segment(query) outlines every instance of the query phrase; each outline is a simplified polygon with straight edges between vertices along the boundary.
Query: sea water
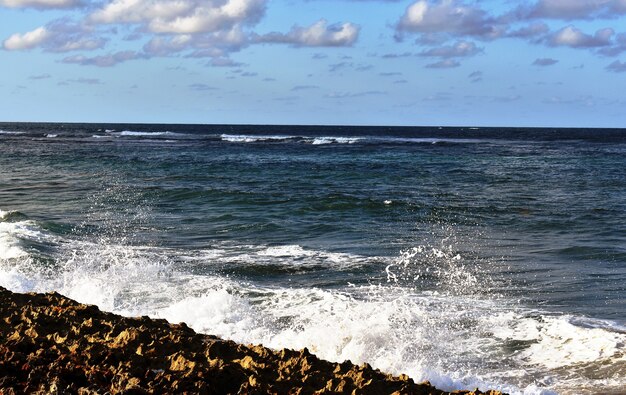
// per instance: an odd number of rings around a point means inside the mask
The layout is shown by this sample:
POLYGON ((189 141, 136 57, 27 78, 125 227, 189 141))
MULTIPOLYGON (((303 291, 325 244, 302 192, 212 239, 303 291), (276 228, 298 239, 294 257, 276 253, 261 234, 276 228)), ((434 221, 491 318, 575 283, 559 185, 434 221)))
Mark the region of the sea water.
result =
POLYGON ((626 134, 623 130, 566 129, 321 127, 303 126, 25 124, 0 124, 0 285, 19 292, 55 290, 76 300, 124 315, 147 315, 189 324, 194 330, 245 343, 263 344, 276 349, 306 347, 323 359, 364 363, 395 374, 406 373, 417 381, 428 380, 442 389, 493 388, 516 394, 626 393, 626 134))

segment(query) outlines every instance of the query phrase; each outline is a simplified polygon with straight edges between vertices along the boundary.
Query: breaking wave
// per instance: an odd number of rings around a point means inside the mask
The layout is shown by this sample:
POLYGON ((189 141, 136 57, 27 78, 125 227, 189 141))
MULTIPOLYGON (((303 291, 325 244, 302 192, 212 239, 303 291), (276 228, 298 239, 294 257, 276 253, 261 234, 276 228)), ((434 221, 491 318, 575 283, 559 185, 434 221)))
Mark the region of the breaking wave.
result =
POLYGON ((626 372, 626 328, 612 322, 527 309, 513 301, 469 291, 484 286, 482 278, 467 265, 463 256, 451 248, 420 246, 404 251, 397 257, 371 257, 312 249, 297 245, 242 245, 226 242, 207 249, 191 250, 127 244, 104 236, 55 235, 19 213, 0 211, 0 285, 15 291, 56 291, 82 302, 125 315, 147 315, 164 318, 174 322, 185 321, 195 330, 246 343, 260 343, 273 348, 308 348, 320 357, 334 361, 350 360, 394 373, 407 373, 416 380, 427 380, 444 389, 475 388, 496 388, 515 394, 584 393, 594 388, 620 389, 626 372), (343 284, 327 288, 291 283, 281 268, 351 270, 364 267, 377 268, 382 276, 365 284, 352 284, 348 275, 343 284), (269 285, 250 277, 235 275, 237 266, 274 268, 273 276, 284 276, 285 282, 276 281, 269 285), (421 280, 433 287, 415 287, 421 280))

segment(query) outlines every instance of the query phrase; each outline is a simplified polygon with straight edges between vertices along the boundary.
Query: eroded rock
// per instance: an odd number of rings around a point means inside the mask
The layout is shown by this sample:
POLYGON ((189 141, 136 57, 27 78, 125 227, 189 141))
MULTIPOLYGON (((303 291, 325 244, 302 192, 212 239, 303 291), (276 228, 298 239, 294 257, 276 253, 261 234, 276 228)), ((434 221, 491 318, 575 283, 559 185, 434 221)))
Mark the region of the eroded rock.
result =
MULTIPOLYGON (((367 364, 358 366, 349 362, 333 363, 319 359, 304 349, 300 351, 286 350, 274 351, 261 346, 246 346, 207 335, 198 335, 184 324, 173 325, 164 320, 153 320, 147 317, 128 318, 100 311, 97 307, 80 304, 57 293, 39 294, 17 294, 0 287, 0 394, 38 393, 84 394, 161 394, 166 393, 221 394, 237 393, 252 394, 394 394, 436 395, 446 394, 427 383, 415 383, 406 375, 395 377, 373 369, 367 364)), ((481 392, 477 390, 453 392, 468 395, 498 395, 497 391, 481 392)))

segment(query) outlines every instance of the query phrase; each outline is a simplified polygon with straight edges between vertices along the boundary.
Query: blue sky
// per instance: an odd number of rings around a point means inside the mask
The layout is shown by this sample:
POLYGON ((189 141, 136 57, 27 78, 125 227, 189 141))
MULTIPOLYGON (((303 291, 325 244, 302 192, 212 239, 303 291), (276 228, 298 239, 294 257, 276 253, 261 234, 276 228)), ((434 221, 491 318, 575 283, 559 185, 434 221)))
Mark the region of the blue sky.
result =
POLYGON ((292 124, 535 126, 626 127, 626 0, 531 0, 527 1, 383 0, 0 0, 0 64, 0 121, 292 124))

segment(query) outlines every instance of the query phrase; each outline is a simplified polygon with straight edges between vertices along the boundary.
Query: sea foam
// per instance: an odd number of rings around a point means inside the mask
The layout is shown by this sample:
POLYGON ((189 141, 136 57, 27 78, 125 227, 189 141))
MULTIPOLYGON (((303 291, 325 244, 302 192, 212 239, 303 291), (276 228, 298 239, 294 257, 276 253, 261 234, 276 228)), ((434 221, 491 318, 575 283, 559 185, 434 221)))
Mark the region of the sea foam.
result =
POLYGON ((339 267, 351 261, 375 265, 371 258, 312 249, 297 245, 240 245, 225 243, 210 249, 194 251, 123 244, 103 236, 98 242, 69 236, 57 247, 53 271, 32 263, 26 250, 20 249, 19 238, 54 240, 53 236, 40 229, 32 221, 0 222, 2 234, 18 251, 0 265, 0 285, 16 291, 57 291, 81 302, 95 304, 105 310, 127 315, 148 315, 176 322, 184 321, 198 331, 245 343, 260 343, 273 348, 308 348, 321 358, 339 362, 348 359, 355 363, 367 362, 374 367, 396 374, 407 373, 416 380, 427 380, 444 389, 475 388, 496 388, 514 394, 584 393, 586 387, 614 388, 620 385, 619 379, 593 379, 585 371, 623 364, 626 334, 593 320, 582 325, 570 316, 525 309, 505 299, 490 299, 481 295, 461 293, 451 286, 429 291, 414 289, 403 284, 402 278, 423 272, 408 269, 431 259, 436 267, 447 261, 437 276, 443 278, 446 270, 454 281, 475 281, 467 275, 463 257, 451 250, 426 246, 410 249, 379 268, 395 274, 384 281, 360 285, 348 284, 331 289, 294 285, 261 285, 218 273, 220 268, 234 264, 335 265, 339 267), (501 361, 486 368, 485 361, 501 361))
POLYGON ((19 257, 27 256, 28 254, 22 247, 20 241, 22 239, 26 239, 41 240, 43 235, 36 227, 33 222, 29 221, 9 222, 4 222, 3 220, 10 216, 13 212, 0 211, 0 239, 0 258, 5 260, 18 258, 19 257))

